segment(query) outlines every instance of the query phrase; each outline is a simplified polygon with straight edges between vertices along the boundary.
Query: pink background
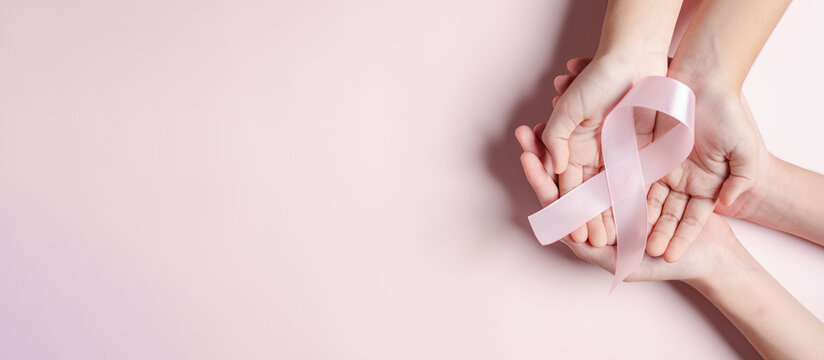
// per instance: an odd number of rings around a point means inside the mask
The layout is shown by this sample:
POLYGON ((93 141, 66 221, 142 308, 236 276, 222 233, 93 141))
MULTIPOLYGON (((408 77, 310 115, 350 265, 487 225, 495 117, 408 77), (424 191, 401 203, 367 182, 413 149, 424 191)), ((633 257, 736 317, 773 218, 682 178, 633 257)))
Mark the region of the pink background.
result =
MULTIPOLYGON (((27 0, 3 0, 0 9, 0 357, 14 359, 460 358, 483 359, 518 358, 732 358, 756 356, 752 348, 710 304, 683 285, 664 283, 626 284, 607 296, 611 275, 574 258, 562 244, 541 248, 526 227, 526 216, 539 208, 520 172, 514 127, 544 121, 550 113, 551 81, 568 57, 593 54, 603 8, 603 1, 381 1, 27 0)), ((824 83, 824 46, 816 41, 824 31, 824 2, 796 1, 754 67, 745 89, 769 148, 781 158, 824 172, 820 83, 824 83)), ((795 295, 820 318, 824 316, 824 249, 783 234, 734 220, 733 227, 746 246, 795 295)))

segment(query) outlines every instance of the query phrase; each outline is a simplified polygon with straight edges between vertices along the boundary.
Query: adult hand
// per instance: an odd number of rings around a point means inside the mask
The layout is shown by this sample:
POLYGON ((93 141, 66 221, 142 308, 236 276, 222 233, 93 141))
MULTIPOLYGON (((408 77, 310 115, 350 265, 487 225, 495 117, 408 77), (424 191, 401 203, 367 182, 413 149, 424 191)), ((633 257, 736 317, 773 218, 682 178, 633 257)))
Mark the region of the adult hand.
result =
MULTIPOLYGON (((648 194, 648 223, 650 231, 646 251, 653 256, 663 255, 667 261, 674 262, 681 258, 698 237, 714 209, 718 198, 724 204, 731 203, 742 193, 753 186, 758 176, 758 166, 763 148, 757 128, 749 115, 749 110, 740 93, 712 87, 693 88, 696 95, 696 110, 695 143, 693 150, 686 160, 664 178, 652 185, 648 194)), ((654 137, 662 135, 667 129, 666 123, 661 120, 663 116, 659 114, 654 137)))

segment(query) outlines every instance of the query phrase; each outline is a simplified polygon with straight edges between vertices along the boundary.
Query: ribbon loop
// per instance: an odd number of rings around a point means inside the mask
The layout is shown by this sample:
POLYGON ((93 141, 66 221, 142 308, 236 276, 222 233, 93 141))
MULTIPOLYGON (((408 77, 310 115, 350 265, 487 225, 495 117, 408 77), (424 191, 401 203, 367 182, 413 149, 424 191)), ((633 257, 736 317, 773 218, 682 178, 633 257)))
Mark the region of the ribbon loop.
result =
POLYGON ((612 288, 625 279, 641 263, 646 245, 647 227, 646 187, 665 176, 686 159, 693 148, 695 96, 689 87, 679 81, 663 77, 648 77, 641 80, 629 91, 606 117, 603 124, 601 144, 605 169, 548 206, 529 217, 529 221, 536 236, 542 245, 548 245, 564 237, 611 206, 616 226, 617 248, 616 270, 612 288), (668 115, 679 122, 675 127, 639 151, 635 135, 634 112, 635 107, 648 108, 668 115))

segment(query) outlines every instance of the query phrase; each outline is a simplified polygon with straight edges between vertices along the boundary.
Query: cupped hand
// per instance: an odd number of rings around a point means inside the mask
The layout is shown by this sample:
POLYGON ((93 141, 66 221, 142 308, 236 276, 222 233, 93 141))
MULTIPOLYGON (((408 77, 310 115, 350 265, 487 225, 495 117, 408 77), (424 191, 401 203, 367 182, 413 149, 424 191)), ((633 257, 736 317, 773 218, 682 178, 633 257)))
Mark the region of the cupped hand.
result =
MULTIPOLYGON (((716 206, 716 199, 720 198, 723 204, 731 203, 742 193, 754 185, 757 176, 761 147, 760 136, 752 120, 748 117, 749 111, 740 94, 709 88, 695 88, 696 104, 695 145, 689 157, 669 174, 651 187, 648 194, 648 224, 650 231, 646 251, 653 256, 663 255, 666 260, 672 262, 679 260, 698 237, 716 206)), ((664 132, 660 113, 654 137, 661 136, 664 132)))
MULTIPOLYGON (((640 265, 627 277, 626 281, 677 280, 687 281, 706 278, 737 264, 742 255, 743 248, 737 240, 728 225, 718 215, 712 215, 689 253, 684 256, 682 260, 674 263, 668 262, 663 259, 645 255, 640 265)), ((521 157, 521 162, 527 179, 542 206, 547 206, 559 198, 559 191, 555 181, 555 176, 551 171, 547 171, 546 151, 538 137, 543 129, 541 124, 532 129, 526 126, 518 127, 515 134, 524 151, 521 157)), ((615 269, 616 246, 594 247, 589 244, 574 242, 568 237, 561 240, 580 258, 613 273, 615 269)))
MULTIPOLYGON (((667 69, 667 58, 663 56, 648 56, 635 58, 607 55, 592 59, 578 58, 570 60, 566 65, 571 74, 556 77, 555 86, 561 95, 553 99, 554 109, 542 133, 543 143, 547 144, 554 167, 554 172, 559 175, 558 185, 562 196, 598 173, 603 169, 600 140, 601 126, 606 115, 635 82, 645 77, 654 75, 665 76, 667 69)), ((591 244, 598 247, 615 242, 615 235, 612 214, 608 211, 571 233, 572 240, 582 242, 588 239, 591 244)), ((639 134, 638 143, 642 146, 650 142, 655 116, 653 111, 638 111, 636 115, 636 129, 639 134)))
MULTIPOLYGON (((668 175, 650 187, 648 195, 648 233, 647 252, 653 256, 663 256, 666 261, 675 262, 683 256, 701 232, 716 205, 716 199, 720 196, 723 203, 732 202, 742 193, 752 187, 758 174, 758 165, 765 152, 756 127, 748 107, 741 94, 709 85, 694 88, 696 95, 696 115, 695 146, 688 158, 668 175)), ((650 124, 649 118, 636 116, 637 139, 639 146, 643 146, 667 132, 675 125, 675 121, 659 113, 650 124)), ((555 88, 563 94, 573 88, 562 86, 570 83, 574 84, 578 77, 583 76, 590 59, 578 58, 569 61, 579 67, 570 66, 560 85, 555 88)), ((613 221, 604 221, 608 229, 613 221)))

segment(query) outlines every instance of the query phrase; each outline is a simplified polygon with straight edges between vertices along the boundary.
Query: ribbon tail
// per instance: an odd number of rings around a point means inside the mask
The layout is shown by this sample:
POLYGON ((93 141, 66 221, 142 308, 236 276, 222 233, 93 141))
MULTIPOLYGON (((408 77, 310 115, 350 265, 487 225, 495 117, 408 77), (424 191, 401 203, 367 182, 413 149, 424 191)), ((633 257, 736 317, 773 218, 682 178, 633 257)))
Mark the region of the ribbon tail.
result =
POLYGON ((646 246, 646 235, 645 220, 643 225, 636 220, 641 219, 646 219, 647 212, 646 199, 642 190, 640 193, 642 199, 639 203, 636 192, 635 200, 627 201, 623 201, 618 207, 621 211, 612 211, 617 225, 619 218, 633 222, 631 228, 623 227, 623 235, 617 245, 616 266, 610 293, 614 290, 616 286, 625 280, 642 262, 646 246))

